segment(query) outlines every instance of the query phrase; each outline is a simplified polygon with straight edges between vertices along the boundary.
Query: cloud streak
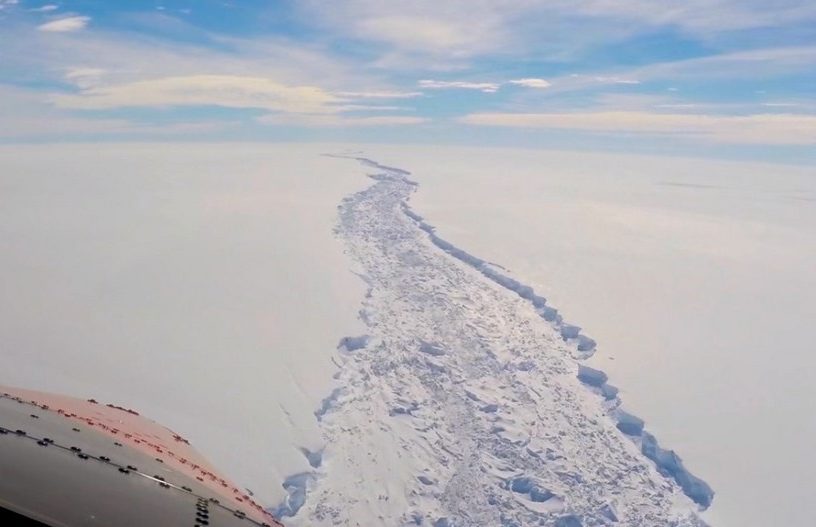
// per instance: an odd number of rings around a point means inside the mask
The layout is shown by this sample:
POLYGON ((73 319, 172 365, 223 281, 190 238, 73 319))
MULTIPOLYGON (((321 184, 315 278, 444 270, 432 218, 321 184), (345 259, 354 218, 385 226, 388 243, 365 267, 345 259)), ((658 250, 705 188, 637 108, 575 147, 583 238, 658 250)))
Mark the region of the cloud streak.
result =
POLYGON ((332 105, 342 100, 317 87, 309 86, 289 86, 266 78, 228 75, 193 75, 161 78, 108 86, 94 86, 83 89, 78 94, 55 94, 50 99, 59 108, 86 110, 98 110, 118 108, 191 106, 218 106, 232 108, 251 108, 272 110, 289 113, 331 113, 337 111, 332 105))
POLYGON ((611 134, 631 134, 680 136, 723 143, 793 145, 807 145, 816 144, 816 115, 778 114, 759 114, 738 116, 656 113, 641 111, 603 111, 598 112, 564 113, 473 113, 460 118, 461 122, 473 125, 541 129, 567 130, 611 134))
POLYGON ((362 91, 336 92, 336 96, 357 99, 407 99, 420 97, 424 95, 422 92, 416 91, 404 91, 384 90, 382 91, 362 91))
POLYGON ((485 82, 451 81, 425 80, 421 80, 417 82, 421 88, 428 89, 453 89, 476 90, 486 93, 494 93, 498 91, 501 85, 499 83, 485 82))
POLYGON ((384 44, 388 53, 442 57, 459 62, 474 57, 513 53, 524 54, 535 48, 536 55, 573 53, 587 47, 633 35, 669 29, 704 39, 712 39, 729 32, 779 27, 816 21, 816 5, 807 0, 780 0, 770 3, 765 0, 685 0, 679 3, 672 0, 588 0, 581 2, 566 0, 537 1, 532 0, 448 0, 442 3, 434 0, 416 0, 406 3, 383 2, 379 0, 349 0, 326 9, 324 3, 317 0, 305 0, 299 4, 304 18, 314 21, 333 33, 357 40, 384 44))
POLYGON ((361 127, 406 126, 418 125, 428 122, 427 118, 412 116, 396 116, 390 115, 357 117, 355 116, 302 114, 269 114, 256 119, 260 124, 275 125, 282 125, 312 127, 342 127, 346 126, 361 127))
POLYGON ((51 21, 38 26, 38 30, 46 32, 72 32, 81 30, 86 28, 91 19, 86 16, 71 16, 51 21))
POLYGON ((548 88, 552 85, 549 81, 539 78, 524 78, 501 82, 481 82, 457 81, 419 80, 418 86, 425 89, 453 89, 476 90, 486 93, 497 93, 504 85, 513 85, 522 87, 540 89, 548 88))
POLYGON ((205 134, 223 130, 235 124, 221 120, 191 122, 179 121, 157 124, 130 121, 126 119, 89 117, 63 111, 42 103, 41 98, 29 91, 0 84, 0 115, 2 115, 4 126, 0 128, 0 139, 31 139, 100 136, 126 136, 174 138, 183 135, 187 137, 192 134, 205 134))
POLYGON ((30 11, 35 12, 39 12, 43 13, 47 12, 51 12, 59 9, 59 6, 55 4, 47 4, 40 7, 30 9, 30 11))
POLYGON ((544 79, 536 78, 522 78, 508 81, 508 84, 520 86, 529 88, 533 88, 542 89, 551 87, 552 84, 548 81, 544 79))

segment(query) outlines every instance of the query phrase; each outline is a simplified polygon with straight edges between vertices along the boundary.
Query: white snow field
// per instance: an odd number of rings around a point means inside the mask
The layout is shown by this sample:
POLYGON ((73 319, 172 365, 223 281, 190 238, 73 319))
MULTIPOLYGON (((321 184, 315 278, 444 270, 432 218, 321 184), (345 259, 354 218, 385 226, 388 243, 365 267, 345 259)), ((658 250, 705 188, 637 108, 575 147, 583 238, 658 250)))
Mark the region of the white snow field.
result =
POLYGON ((278 503, 286 493, 280 485, 285 476, 310 467, 297 448, 319 448, 320 438, 313 412, 332 385, 337 339, 361 324, 355 318, 365 287, 349 270, 349 263, 333 233, 339 200, 361 186, 360 167, 319 156, 325 148, 293 145, 133 145, 4 146, 0 148, 0 305, 1 383, 98 399, 130 407, 184 434, 211 461, 267 504, 278 503))
POLYGON ((368 147, 366 153, 385 164, 406 168, 420 185, 411 202, 413 210, 435 226, 439 236, 474 255, 505 266, 514 278, 531 286, 572 323, 598 342, 598 352, 586 363, 609 374, 610 382, 620 388, 624 409, 644 419, 647 427, 666 448, 676 449, 691 472, 705 480, 716 492, 712 507, 702 516, 718 527, 811 526, 816 515, 816 502, 809 496, 816 487, 815 355, 816 327, 816 168, 657 157, 503 149, 368 147))
POLYGON ((812 169, 667 158, 500 149, 364 146, 364 153, 340 145, 114 144, 2 146, 0 150, 0 333, 3 383, 88 397, 130 406, 184 434, 219 467, 255 492, 291 525, 555 526, 754 526, 810 526, 816 507, 808 494, 816 485, 816 421, 813 417, 816 318, 816 175, 812 169))

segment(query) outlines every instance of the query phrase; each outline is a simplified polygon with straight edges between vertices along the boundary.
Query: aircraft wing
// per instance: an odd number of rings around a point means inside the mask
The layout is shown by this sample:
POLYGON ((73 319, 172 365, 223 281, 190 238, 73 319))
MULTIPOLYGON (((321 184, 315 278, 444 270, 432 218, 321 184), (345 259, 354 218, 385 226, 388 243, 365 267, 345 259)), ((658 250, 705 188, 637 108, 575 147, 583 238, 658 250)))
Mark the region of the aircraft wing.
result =
POLYGON ((0 386, 0 525, 46 525, 50 527, 156 527, 199 526, 248 527, 281 525, 237 485, 218 473, 182 436, 126 408, 46 393, 0 386))

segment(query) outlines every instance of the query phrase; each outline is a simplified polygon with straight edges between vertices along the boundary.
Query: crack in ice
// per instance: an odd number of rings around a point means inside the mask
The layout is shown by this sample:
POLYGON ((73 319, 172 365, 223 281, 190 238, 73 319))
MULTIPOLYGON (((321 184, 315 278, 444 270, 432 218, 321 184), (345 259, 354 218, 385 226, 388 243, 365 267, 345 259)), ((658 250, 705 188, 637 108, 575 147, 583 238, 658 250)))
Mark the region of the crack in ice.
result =
POLYGON ((578 360, 592 354, 596 343, 569 324, 531 288, 500 272, 497 267, 446 242, 406 203, 417 186, 407 171, 357 157, 353 158, 376 171, 373 185, 343 200, 337 230, 369 286, 360 316, 368 327, 366 337, 341 340, 342 365, 336 376, 339 386, 317 411, 325 445, 321 461, 311 474, 288 479, 290 524, 315 525, 553 526, 633 525, 642 526, 704 526, 684 491, 704 505, 710 500, 710 488, 685 470, 675 453, 661 449, 635 417, 620 411, 616 392, 602 372, 579 366, 578 360))

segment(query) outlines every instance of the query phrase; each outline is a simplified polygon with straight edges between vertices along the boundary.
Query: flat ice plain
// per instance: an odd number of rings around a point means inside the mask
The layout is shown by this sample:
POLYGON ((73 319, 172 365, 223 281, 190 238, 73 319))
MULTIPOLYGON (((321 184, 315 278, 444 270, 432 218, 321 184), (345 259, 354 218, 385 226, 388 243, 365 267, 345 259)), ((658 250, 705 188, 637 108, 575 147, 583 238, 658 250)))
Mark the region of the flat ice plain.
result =
POLYGON ((129 145, 4 146, 0 148, 0 336, 2 347, 1 383, 98 399, 130 407, 182 433, 220 469, 253 491, 262 503, 276 504, 286 494, 280 483, 288 475, 310 467, 298 447, 319 449, 320 438, 313 412, 331 388, 337 339, 360 325, 355 314, 366 288, 350 271, 343 245, 332 236, 339 200, 362 185, 359 167, 320 157, 325 148, 299 145, 129 145))
POLYGON ((676 450, 692 472, 706 480, 717 492, 712 506, 703 516, 715 527, 812 526, 816 505, 809 495, 816 486, 816 425, 813 402, 816 397, 816 358, 812 350, 816 335, 816 172, 814 168, 658 157, 500 149, 377 147, 369 149, 385 163, 407 168, 421 185, 412 200, 413 209, 436 227, 439 236, 480 257, 507 267, 515 278, 533 287, 598 343, 598 351, 588 364, 604 370, 621 390, 624 408, 641 417, 665 446, 676 450))

